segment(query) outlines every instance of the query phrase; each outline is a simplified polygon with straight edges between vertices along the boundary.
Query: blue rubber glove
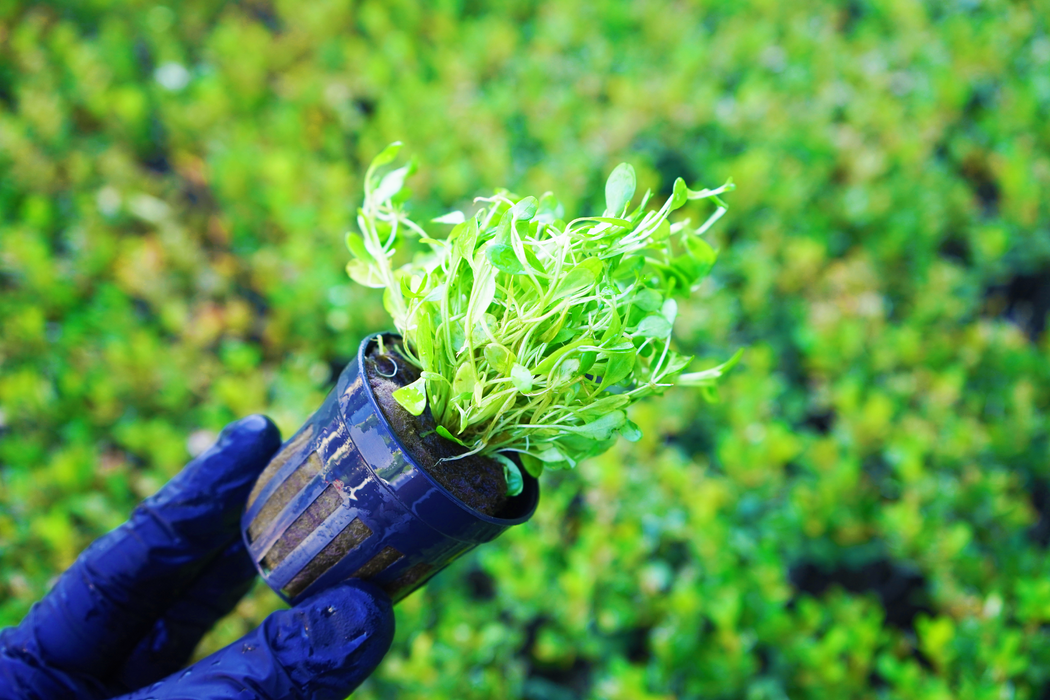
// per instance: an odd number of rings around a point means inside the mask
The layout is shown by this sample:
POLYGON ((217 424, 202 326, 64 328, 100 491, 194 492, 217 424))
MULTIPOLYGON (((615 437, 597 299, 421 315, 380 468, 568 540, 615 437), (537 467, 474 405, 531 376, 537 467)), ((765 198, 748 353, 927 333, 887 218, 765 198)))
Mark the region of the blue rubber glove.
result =
POLYGON ((227 426, 215 446, 194 460, 156 495, 142 503, 127 522, 91 545, 17 627, 0 631, 0 698, 24 700, 102 699, 119 697, 123 700, 185 700, 252 699, 342 700, 373 671, 391 644, 394 625, 390 600, 377 587, 354 581, 323 592, 296 607, 271 614, 261 626, 237 642, 181 671, 203 633, 231 610, 250 587, 256 574, 239 534, 239 520, 253 482, 281 444, 278 430, 268 419, 254 415, 227 426))

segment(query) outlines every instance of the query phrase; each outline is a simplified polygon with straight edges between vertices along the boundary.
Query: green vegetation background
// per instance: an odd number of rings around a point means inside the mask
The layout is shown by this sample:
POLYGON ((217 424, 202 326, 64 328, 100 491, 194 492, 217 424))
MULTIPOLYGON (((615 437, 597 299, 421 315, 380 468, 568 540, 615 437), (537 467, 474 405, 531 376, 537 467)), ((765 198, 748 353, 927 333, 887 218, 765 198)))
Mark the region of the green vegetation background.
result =
MULTIPOLYGON (((724 2, 331 1, 3 2, 0 19, 0 625, 14 624, 83 548, 159 487, 227 421, 257 410, 272 415, 288 436, 318 404, 364 334, 387 326, 378 297, 347 283, 342 235, 351 225, 365 164, 386 142, 403 139, 422 164, 412 183, 420 217, 440 214, 502 184, 526 194, 556 190, 572 212, 598 209, 605 175, 622 159, 635 164, 641 184, 665 193, 678 174, 697 187, 736 178, 730 213, 709 237, 722 251, 718 266, 676 324, 681 347, 712 363, 743 344, 751 348, 713 407, 681 390, 634 412, 645 438, 546 481, 537 517, 458 563, 399 606, 397 639, 389 656, 357 698, 1040 698, 1050 678, 1050 523, 1038 511, 1047 505, 1050 342, 1044 328, 1050 272, 1050 6, 1046 1, 724 2)), ((205 642, 201 653, 233 640, 280 603, 261 585, 205 642)))

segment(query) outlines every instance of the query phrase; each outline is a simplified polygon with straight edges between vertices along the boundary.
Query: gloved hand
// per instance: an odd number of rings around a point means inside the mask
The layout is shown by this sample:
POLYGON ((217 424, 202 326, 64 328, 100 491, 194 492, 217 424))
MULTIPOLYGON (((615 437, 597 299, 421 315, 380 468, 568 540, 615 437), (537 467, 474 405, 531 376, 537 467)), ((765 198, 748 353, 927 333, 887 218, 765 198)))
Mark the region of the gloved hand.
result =
POLYGON ((372 672, 390 646, 394 625, 390 600, 378 588, 363 582, 350 582, 323 592, 292 609, 275 612, 246 637, 181 671, 201 636, 234 606, 250 587, 256 573, 239 535, 239 520, 253 482, 280 445, 279 431, 266 417, 252 416, 225 427, 216 445, 198 457, 158 493, 141 504, 127 522, 91 545, 17 627, 0 631, 0 698, 24 700, 98 699, 119 697, 123 700, 186 700, 253 699, 342 700, 372 672))

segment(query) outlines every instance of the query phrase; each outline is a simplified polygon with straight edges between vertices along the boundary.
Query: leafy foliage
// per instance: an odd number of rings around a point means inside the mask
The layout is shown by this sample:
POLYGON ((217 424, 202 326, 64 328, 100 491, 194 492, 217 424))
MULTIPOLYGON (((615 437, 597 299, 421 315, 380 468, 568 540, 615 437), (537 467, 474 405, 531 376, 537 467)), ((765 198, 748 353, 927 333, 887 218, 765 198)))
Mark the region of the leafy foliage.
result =
MULTIPOLYGON (((469 205, 497 181, 523 193, 556 188, 567 211, 603 211, 605 175, 621 160, 634 164, 638 189, 669 197, 677 174, 692 182, 737 181, 731 215, 704 235, 720 252, 718 264, 674 321, 678 348, 712 364, 744 345, 748 355, 721 386, 717 405, 686 388, 633 407, 642 438, 545 478, 542 504, 533 519, 463 558, 397 607, 397 638, 388 658, 355 699, 780 698, 1041 698, 1050 679, 1050 461, 1050 355, 1043 281, 1050 277, 1049 11, 1039 2, 645 2, 310 1, 16 2, 0 8, 0 624, 14 624, 82 548, 117 524, 229 419, 266 411, 289 436, 319 404, 363 335, 390 327, 380 294, 347 280, 342 232, 352 227, 364 165, 390 141, 403 137, 426 166, 409 180, 419 222, 469 205), (924 580, 914 627, 896 627, 879 594, 852 583, 805 593, 791 579, 797 564, 861 571, 884 559, 924 580)), ((280 603, 263 585, 204 642, 201 653, 235 640, 280 603)), ((702 202, 688 202, 680 214, 700 221, 702 202)))
MULTIPOLYGON (((633 402, 677 383, 711 389, 741 354, 710 370, 681 375, 691 359, 672 350, 670 336, 677 312, 676 298, 686 297, 708 274, 717 254, 700 236, 727 210, 719 195, 732 189, 731 182, 713 190, 691 191, 679 177, 670 196, 656 212, 647 209, 653 193, 647 191, 636 208, 630 206, 636 187, 635 171, 628 163, 617 166, 606 184, 606 207, 603 215, 562 221, 564 207, 551 195, 519 197, 502 190, 482 200, 489 205, 468 217, 456 211, 438 222, 458 221, 446 240, 433 238, 408 216, 400 196, 412 163, 380 174, 379 169, 394 160, 401 144, 394 143, 378 154, 365 175, 365 199, 357 217, 361 235, 347 233, 347 245, 354 257, 346 269, 360 284, 384 288, 384 302, 405 342, 404 355, 422 371, 419 380, 395 392, 393 397, 415 416, 429 406, 438 425, 473 454, 517 453, 528 471, 538 477, 544 468, 565 468, 608 449, 618 433, 635 442, 641 433, 624 412, 633 402), (668 216, 690 200, 710 200, 718 206, 699 230, 690 229, 688 219, 671 225, 668 216), (390 261, 404 235, 416 235, 432 251, 395 270, 390 261)), ((514 463, 504 457, 510 496, 520 492, 521 480, 514 463)))

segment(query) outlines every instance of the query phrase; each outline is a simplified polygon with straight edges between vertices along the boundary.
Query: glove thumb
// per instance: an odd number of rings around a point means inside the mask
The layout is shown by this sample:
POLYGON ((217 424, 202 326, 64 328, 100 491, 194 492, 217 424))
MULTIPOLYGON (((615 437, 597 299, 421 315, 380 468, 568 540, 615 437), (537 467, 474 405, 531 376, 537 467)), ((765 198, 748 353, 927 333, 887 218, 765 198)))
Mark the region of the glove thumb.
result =
POLYGON ((391 601, 380 589, 366 582, 351 580, 304 601, 294 608, 273 613, 260 626, 237 642, 152 686, 126 696, 124 700, 226 699, 295 700, 342 700, 372 673, 388 650, 394 635, 394 620, 391 601))

